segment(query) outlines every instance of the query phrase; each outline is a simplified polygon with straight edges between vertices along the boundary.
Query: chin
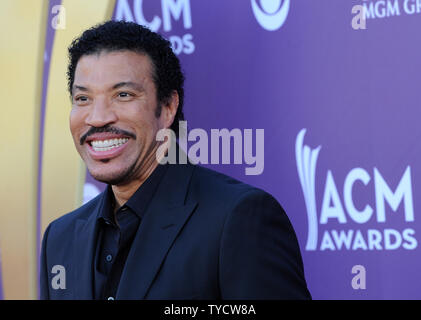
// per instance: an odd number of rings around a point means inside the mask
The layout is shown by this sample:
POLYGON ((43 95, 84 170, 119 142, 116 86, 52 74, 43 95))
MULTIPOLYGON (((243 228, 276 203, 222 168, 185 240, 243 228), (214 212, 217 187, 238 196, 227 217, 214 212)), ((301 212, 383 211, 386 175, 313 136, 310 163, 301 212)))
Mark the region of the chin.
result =
POLYGON ((107 170, 103 168, 100 169, 102 170, 96 170, 88 168, 88 170, 92 177, 97 181, 112 185, 119 185, 127 183, 131 180, 134 173, 134 166, 129 166, 131 167, 119 170, 110 171, 112 170, 107 170))

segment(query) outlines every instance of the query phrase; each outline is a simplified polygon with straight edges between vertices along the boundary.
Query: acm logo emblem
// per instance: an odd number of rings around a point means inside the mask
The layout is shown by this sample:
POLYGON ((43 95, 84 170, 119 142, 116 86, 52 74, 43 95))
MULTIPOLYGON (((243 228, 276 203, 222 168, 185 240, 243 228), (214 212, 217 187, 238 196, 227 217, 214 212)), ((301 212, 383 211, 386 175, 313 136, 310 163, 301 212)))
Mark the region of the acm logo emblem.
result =
POLYGON ((391 210, 396 212, 402 203, 404 214, 402 222, 407 226, 411 226, 414 221, 414 211, 411 175, 411 167, 407 166, 399 181, 398 185, 394 188, 389 185, 379 170, 374 166, 372 175, 364 168, 352 168, 345 177, 342 196, 335 180, 333 170, 328 170, 326 177, 320 213, 318 212, 316 202, 316 169, 321 146, 313 149, 303 143, 306 129, 302 129, 296 137, 296 161, 298 174, 304 197, 308 219, 308 236, 305 250, 311 251, 318 250, 322 251, 327 250, 394 250, 402 248, 408 250, 413 250, 417 248, 417 242, 414 229, 409 227, 403 230, 387 227, 386 203, 391 210), (374 194, 373 202, 365 204, 364 208, 358 208, 355 203, 353 190, 356 182, 367 191, 372 190, 374 194), (332 229, 331 221, 341 228, 340 230, 332 229), (324 231, 319 242, 319 227, 324 231))
POLYGON ((178 35, 172 34, 173 23, 181 19, 184 30, 188 30, 192 28, 192 16, 190 0, 161 0, 161 14, 157 13, 152 17, 146 18, 144 12, 144 0, 118 0, 115 9, 115 20, 122 20, 130 22, 135 22, 146 27, 155 32, 159 32, 162 30, 166 35, 171 43, 173 51, 177 55, 183 53, 187 55, 194 53, 195 49, 195 45, 193 40, 193 36, 190 32, 183 35, 178 35))

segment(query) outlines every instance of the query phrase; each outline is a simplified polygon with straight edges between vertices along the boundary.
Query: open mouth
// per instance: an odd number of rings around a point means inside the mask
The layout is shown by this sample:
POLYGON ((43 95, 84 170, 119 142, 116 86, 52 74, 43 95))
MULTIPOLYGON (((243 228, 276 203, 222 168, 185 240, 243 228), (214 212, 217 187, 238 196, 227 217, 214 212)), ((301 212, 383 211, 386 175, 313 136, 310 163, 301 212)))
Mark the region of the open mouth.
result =
POLYGON ((90 145, 95 152, 102 152, 109 151, 115 148, 117 148, 127 143, 129 139, 127 138, 120 138, 118 139, 98 140, 93 140, 89 142, 90 145))
POLYGON ((88 152, 92 159, 101 161, 105 160, 109 160, 118 156, 121 155, 126 148, 129 143, 130 138, 122 136, 121 137, 103 136, 104 137, 98 136, 94 137, 90 137, 86 142, 88 148, 88 152))

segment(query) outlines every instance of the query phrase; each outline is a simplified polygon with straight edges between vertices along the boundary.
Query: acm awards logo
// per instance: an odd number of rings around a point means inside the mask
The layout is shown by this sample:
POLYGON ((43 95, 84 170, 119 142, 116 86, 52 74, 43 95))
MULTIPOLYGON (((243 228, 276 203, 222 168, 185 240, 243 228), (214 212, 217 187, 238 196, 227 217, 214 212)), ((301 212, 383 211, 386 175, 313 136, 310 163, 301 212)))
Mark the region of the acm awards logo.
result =
POLYGON ((177 35, 171 34, 174 21, 182 20, 183 26, 186 31, 192 28, 192 18, 190 0, 161 0, 161 12, 156 13, 153 17, 146 17, 143 10, 143 0, 118 0, 116 4, 115 13, 115 20, 119 21, 122 20, 130 22, 135 22, 141 25, 147 26, 151 30, 155 32, 161 32, 170 33, 168 39, 171 43, 173 51, 177 55, 182 53, 187 54, 192 54, 195 50, 195 46, 193 40, 193 36, 190 32, 183 35, 177 35))
POLYGON ((408 250, 414 250, 417 246, 414 229, 409 227, 402 230, 398 230, 387 227, 387 220, 386 209, 388 205, 395 213, 402 204, 404 211, 403 222, 408 225, 414 222, 414 214, 410 165, 406 168, 397 186, 393 190, 377 168, 373 167, 372 176, 366 169, 358 167, 351 169, 345 179, 343 188, 338 189, 332 170, 327 171, 322 203, 320 213, 317 209, 316 198, 316 176, 317 162, 322 146, 312 149, 303 143, 306 129, 302 129, 297 136, 295 149, 297 170, 303 193, 308 217, 308 236, 305 249, 309 251, 319 250, 323 251, 328 250, 332 251, 339 250, 396 250, 402 248, 408 250), (366 204, 363 209, 357 208, 353 199, 353 187, 356 182, 363 185, 367 191, 374 190, 374 199, 373 204, 366 204), (363 227, 368 222, 376 222, 376 228, 363 227), (340 230, 331 229, 331 221, 341 226, 340 230), (324 229, 323 235, 319 236, 319 227, 324 229), (373 177, 374 182, 368 186, 373 177))
POLYGON ((269 31, 273 31, 277 30, 282 27, 285 22, 287 18, 290 6, 290 0, 260 0, 260 7, 257 0, 251 0, 252 9, 255 16, 260 25, 265 29, 269 31))

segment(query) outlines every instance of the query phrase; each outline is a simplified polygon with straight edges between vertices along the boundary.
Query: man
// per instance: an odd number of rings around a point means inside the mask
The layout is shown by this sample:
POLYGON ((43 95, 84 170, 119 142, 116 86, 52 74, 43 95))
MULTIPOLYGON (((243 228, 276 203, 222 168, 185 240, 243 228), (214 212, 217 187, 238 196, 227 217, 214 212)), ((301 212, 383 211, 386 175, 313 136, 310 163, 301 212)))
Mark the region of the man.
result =
POLYGON ((92 176, 108 185, 105 191, 83 206, 51 223, 44 233, 41 257, 41 298, 46 299, 303 299, 311 298, 305 283, 302 261, 296 236, 286 215, 276 200, 267 193, 226 176, 191 164, 159 164, 157 154, 163 143, 155 139, 159 130, 169 128, 178 133, 178 121, 183 120, 183 76, 178 59, 171 50, 169 42, 145 28, 134 23, 109 21, 86 31, 70 45, 69 52, 68 84, 72 102, 70 126, 75 145, 92 176), (66 279, 60 279, 54 266, 62 266, 66 279))

